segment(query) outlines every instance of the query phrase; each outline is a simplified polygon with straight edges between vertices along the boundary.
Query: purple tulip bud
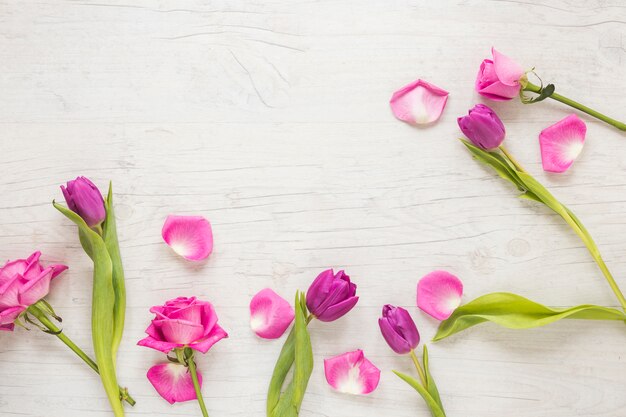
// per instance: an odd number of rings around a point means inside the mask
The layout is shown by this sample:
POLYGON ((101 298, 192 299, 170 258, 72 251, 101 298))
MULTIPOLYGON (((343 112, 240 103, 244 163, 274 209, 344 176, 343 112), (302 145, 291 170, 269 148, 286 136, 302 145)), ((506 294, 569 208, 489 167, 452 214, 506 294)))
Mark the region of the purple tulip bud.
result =
POLYGON ((487 106, 482 104, 477 104, 470 110, 468 115, 457 119, 458 124, 463 133, 469 138, 472 143, 481 148, 488 151, 498 148, 505 138, 505 128, 502 122, 495 112, 487 106))
POLYGON ((332 269, 328 269, 319 274, 309 288, 306 295, 306 302, 308 310, 318 319, 325 322, 333 321, 341 317, 350 311, 356 304, 358 300, 356 293, 356 285, 350 282, 349 276, 345 274, 343 270, 335 274, 332 269))
POLYGON ((99 190, 88 178, 82 176, 67 182, 67 186, 61 186, 64 197, 69 208, 76 213, 86 222, 89 227, 93 227, 98 225, 104 221, 106 217, 106 211, 102 195, 99 190))
POLYGON ((399 354, 405 354, 410 352, 418 346, 420 341, 420 336, 416 326, 408 311, 403 308, 390 305, 385 305, 382 312, 382 316, 379 320, 379 325, 383 336, 392 350, 399 354))

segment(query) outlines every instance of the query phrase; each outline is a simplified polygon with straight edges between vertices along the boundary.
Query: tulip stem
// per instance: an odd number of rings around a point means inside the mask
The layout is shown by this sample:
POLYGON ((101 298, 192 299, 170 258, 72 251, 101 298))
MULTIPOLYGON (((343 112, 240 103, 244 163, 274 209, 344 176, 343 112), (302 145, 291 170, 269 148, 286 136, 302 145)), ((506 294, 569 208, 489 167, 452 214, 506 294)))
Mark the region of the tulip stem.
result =
MULTIPOLYGON (((100 372, 96 363, 68 337, 64 334, 60 328, 53 323, 41 309, 34 305, 31 305, 28 309, 28 313, 32 314, 42 325, 48 329, 49 333, 54 335, 73 351, 78 356, 92 369, 98 374, 100 372)), ((126 388, 119 387, 120 394, 120 398, 124 400, 133 407, 137 403, 128 393, 126 388)))
POLYGON ((410 355, 412 359, 416 369, 418 373, 423 386, 427 389, 427 382, 424 371, 423 370, 415 353, 414 350, 411 350, 410 355))
MULTIPOLYGON (((626 132, 626 123, 618 121, 575 101, 556 93, 552 93, 549 97, 550 98, 570 106, 592 116, 621 130, 626 132)), ((539 94, 542 92, 542 87, 536 85, 528 82, 524 88, 524 90, 539 94)))
POLYGON ((193 352, 191 348, 185 348, 184 352, 185 354, 185 360, 192 378, 193 383, 198 402, 204 417, 208 417, 208 413, 202 396, 201 389, 199 381, 193 352))
POLYGON ((508 151, 504 146, 505 145, 501 145, 499 148, 502 152, 509 160, 519 172, 526 172, 521 165, 508 151))

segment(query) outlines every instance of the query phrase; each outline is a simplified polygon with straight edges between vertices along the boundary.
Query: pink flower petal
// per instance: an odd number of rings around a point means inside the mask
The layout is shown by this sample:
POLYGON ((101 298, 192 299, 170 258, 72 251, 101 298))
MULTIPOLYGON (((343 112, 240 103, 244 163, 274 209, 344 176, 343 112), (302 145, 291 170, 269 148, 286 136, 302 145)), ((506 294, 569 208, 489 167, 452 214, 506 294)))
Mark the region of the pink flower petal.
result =
POLYGON ((184 346, 181 344, 171 343, 169 342, 161 341, 151 336, 149 336, 137 342, 137 345, 151 348, 162 352, 167 354, 168 353, 175 348, 184 346))
POLYGON ((250 325, 252 329, 259 337, 267 339, 276 339, 282 336, 293 320, 295 315, 294 310, 286 300, 269 288, 267 288, 258 292, 252 299, 250 303, 250 325))
POLYGON ((202 325, 184 320, 176 319, 164 319, 162 320, 153 320, 153 324, 158 328, 159 328, 164 337, 164 339, 170 342, 178 344, 189 344, 203 337, 204 329, 202 325))
POLYGON ((198 216, 183 216, 169 215, 166 220, 162 230, 162 236, 166 243, 178 254, 188 260, 197 261, 205 259, 212 252, 213 246, 213 239, 212 230, 210 224, 204 217, 198 216))
POLYGON ((517 63, 508 57, 502 54, 493 48, 492 47, 492 52, 495 72, 498 78, 504 85, 511 86, 518 86, 520 78, 524 75, 524 69, 517 63))
POLYGON ((586 124, 577 116, 573 114, 541 131, 539 138, 543 170, 550 172, 562 173, 567 170, 582 151, 585 139, 586 131, 586 124))
POLYGON ((46 296, 49 292, 50 284, 54 270, 51 266, 42 271, 38 276, 23 282, 21 287, 19 290, 19 301, 22 306, 30 306, 46 296))
POLYGON ((402 88, 394 93, 390 101, 391 108, 396 118, 405 122, 412 124, 426 124, 431 123, 439 119, 447 102, 448 92, 423 80, 419 79, 402 88))
POLYGON ((16 306, 0 311, 0 330, 9 331, 13 331, 14 327, 14 322, 21 313, 25 311, 25 308, 21 306, 16 306))
POLYGON ((445 271, 433 271, 425 276, 419 281, 417 291, 417 301, 418 307, 426 313, 439 320, 446 320, 460 304, 463 291, 463 284, 457 277, 445 271))
POLYGON ((380 370, 364 357, 362 350, 358 350, 349 352, 324 360, 324 366, 326 379, 329 384, 339 392, 358 395, 368 394, 375 390, 378 385, 380 378, 380 370))
POLYGON ((205 338, 197 342, 190 344, 191 348, 202 353, 206 353, 214 344, 223 339, 228 337, 227 332, 220 327, 217 323, 212 329, 209 335, 205 338))
MULTIPOLYGON (((163 363, 151 367, 147 373, 147 377, 158 393, 171 404, 178 402, 183 402, 197 399, 191 376, 187 368, 182 365, 174 363, 163 363)), ((202 385, 202 377, 199 371, 197 372, 200 385, 202 385)))

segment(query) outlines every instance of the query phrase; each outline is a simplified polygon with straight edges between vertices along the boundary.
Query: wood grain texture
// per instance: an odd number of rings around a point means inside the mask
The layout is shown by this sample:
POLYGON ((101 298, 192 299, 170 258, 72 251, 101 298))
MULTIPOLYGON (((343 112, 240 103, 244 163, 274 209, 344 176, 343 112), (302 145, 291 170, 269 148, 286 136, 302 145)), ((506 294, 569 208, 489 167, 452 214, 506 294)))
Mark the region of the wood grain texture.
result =
MULTIPOLYGON (((345 268, 358 284, 361 299, 355 311, 336 323, 311 325, 316 364, 301 417, 429 416, 420 397, 391 373, 392 368, 410 373, 410 360, 394 355, 379 335, 376 319, 385 302, 409 307, 426 341, 434 335, 436 323, 414 307, 417 278, 436 268, 447 269, 464 279, 467 300, 491 291, 508 290, 553 306, 593 303, 616 306, 612 293, 580 241, 555 215, 533 203, 516 200, 513 188, 473 161, 457 140, 456 118, 479 100, 472 88, 477 67, 493 44, 556 85, 560 92, 622 119, 626 116, 626 7, 622 0, 427 1, 274 0, 270 1, 58 0, 0 2, 0 196, 0 257, 7 259, 27 256, 33 249, 43 250, 45 260, 69 263, 70 270, 56 281, 50 300, 64 320, 65 332, 89 352, 90 264, 80 248, 74 226, 51 207, 50 201, 61 196, 58 185, 77 175, 87 175, 103 188, 112 179, 129 296, 126 333, 119 355, 120 378, 139 403, 127 415, 199 416, 195 402, 170 406, 158 396, 144 376, 149 366, 164 357, 157 352, 135 346, 149 321, 148 307, 179 295, 194 295, 214 301, 223 325, 231 335, 198 361, 211 416, 263 416, 266 387, 282 341, 262 342, 248 330, 248 304, 252 294, 269 285, 289 299, 325 267, 345 268), (441 122, 427 129, 415 129, 394 120, 387 105, 391 92, 420 76, 452 92, 441 122), (201 214, 212 220, 216 250, 207 262, 193 266, 174 256, 160 238, 160 229, 168 213, 201 214), (379 389, 367 398, 334 394, 324 380, 323 358, 360 347, 384 371, 379 389)), ((432 368, 449 417, 626 417, 626 334, 621 324, 572 321, 530 331, 515 331, 484 325, 430 346, 432 368)), ((508 128, 508 146, 523 164, 576 212, 592 233, 618 281, 626 289, 626 135, 587 117, 587 147, 569 174, 558 176, 542 173, 537 138, 540 130, 571 112, 553 101, 527 106, 515 102, 494 104, 508 128)), ((98 379, 52 336, 21 330, 0 334, 0 416, 102 417, 111 415, 98 379)))

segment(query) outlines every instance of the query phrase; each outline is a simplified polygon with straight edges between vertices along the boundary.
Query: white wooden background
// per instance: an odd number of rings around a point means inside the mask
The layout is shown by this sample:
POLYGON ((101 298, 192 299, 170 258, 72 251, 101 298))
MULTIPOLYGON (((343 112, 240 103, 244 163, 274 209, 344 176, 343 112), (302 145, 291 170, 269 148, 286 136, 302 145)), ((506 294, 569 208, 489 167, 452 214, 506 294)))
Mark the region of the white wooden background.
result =
MULTIPOLYGON (((263 416, 267 384, 282 341, 261 341, 248 328, 250 296, 268 285, 289 299, 326 267, 345 268, 359 286, 360 302, 353 312, 336 323, 311 325, 316 364, 302 408, 301 417, 429 416, 421 397, 391 373, 392 368, 411 372, 410 359, 394 355, 380 336, 376 320, 384 303, 408 306, 427 342, 438 324, 415 308, 415 287, 420 276, 439 267, 455 273, 465 282, 465 301, 491 291, 508 290, 554 306, 588 303, 617 306, 612 293, 578 238, 556 216, 534 203, 516 200, 513 188, 473 161, 457 140, 456 118, 479 100, 472 88, 478 65, 493 45, 556 84, 559 91, 623 119, 626 115, 626 8, 622 0, 432 1, 272 0, 268 1, 0 0, 0 257, 9 260, 42 249, 46 261, 66 262, 71 269, 56 281, 50 300, 64 320, 65 332, 89 351, 90 263, 78 244, 75 227, 49 204, 60 197, 59 184, 78 175, 87 175, 103 188, 113 179, 128 291, 127 329, 120 355, 120 378, 139 402, 128 416, 200 416, 195 401, 171 406, 159 397, 145 377, 147 369, 164 355, 135 345, 150 321, 149 307, 178 295, 196 295, 213 302, 230 336, 199 360, 206 381, 203 389, 211 416, 263 416), (387 103, 393 91, 420 76, 452 92, 441 122, 427 129, 416 129, 394 120, 387 103), (197 265, 179 260, 161 240, 160 229, 168 213, 202 214, 214 224, 215 251, 207 262, 197 265), (379 389, 368 398, 335 394, 323 379, 323 358, 360 347, 383 372, 379 389)), ((450 417, 519 417, 626 416, 626 334, 621 324, 572 321, 530 331, 511 331, 486 324, 431 346, 432 368, 450 417)), ((571 112, 553 101, 525 107, 516 101, 494 105, 508 126, 508 146, 523 164, 577 213, 591 231, 619 282, 626 290, 626 135, 588 118, 587 147, 568 174, 555 176, 542 173, 537 137, 540 130, 571 112)), ((0 416, 102 417, 111 415, 98 379, 57 340, 37 330, 0 334, 0 416)))

